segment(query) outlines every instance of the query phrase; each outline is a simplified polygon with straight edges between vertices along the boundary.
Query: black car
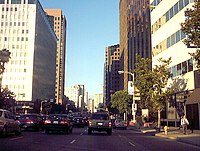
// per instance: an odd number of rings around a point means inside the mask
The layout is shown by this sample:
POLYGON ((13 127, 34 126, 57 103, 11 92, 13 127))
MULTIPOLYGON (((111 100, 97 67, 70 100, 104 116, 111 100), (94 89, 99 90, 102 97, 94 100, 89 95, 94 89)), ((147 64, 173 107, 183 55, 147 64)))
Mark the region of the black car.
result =
POLYGON ((83 128, 85 124, 84 119, 83 121, 83 117, 74 117, 73 120, 73 126, 78 127, 82 127, 83 128))
POLYGON ((53 132, 57 131, 58 132, 63 132, 68 133, 66 134, 72 133, 72 128, 73 126, 70 120, 71 119, 68 119, 66 115, 60 114, 53 114, 49 115, 47 119, 46 119, 44 123, 44 129, 46 134, 47 132, 47 135, 50 131, 53 132))
POLYGON ((42 129, 43 124, 42 117, 38 114, 34 114, 34 113, 32 114, 26 114, 18 115, 17 118, 20 123, 21 123, 21 127, 25 129, 26 130, 31 130, 29 129, 38 130, 42 129))

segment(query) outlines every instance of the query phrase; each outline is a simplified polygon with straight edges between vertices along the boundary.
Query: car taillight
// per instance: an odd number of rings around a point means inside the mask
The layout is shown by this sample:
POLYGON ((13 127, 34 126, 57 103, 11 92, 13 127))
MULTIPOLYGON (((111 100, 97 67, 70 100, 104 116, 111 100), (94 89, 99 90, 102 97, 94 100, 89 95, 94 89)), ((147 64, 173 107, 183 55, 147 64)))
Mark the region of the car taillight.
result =
POLYGON ((110 123, 109 121, 109 127, 113 126, 112 125, 111 121, 110 123))
POLYGON ((125 123, 124 126, 127 126, 127 123, 125 123))
POLYGON ((68 124, 68 122, 66 121, 61 121, 61 124, 68 124))
POLYGON ((52 122, 49 120, 45 120, 44 124, 50 124, 52 122))
POLYGON ((84 120, 81 121, 84 123, 84 120))
POLYGON ((25 123, 31 124, 35 123, 31 120, 29 120, 25 123))
POLYGON ((89 126, 92 126, 92 122, 90 120, 89 122, 89 126))

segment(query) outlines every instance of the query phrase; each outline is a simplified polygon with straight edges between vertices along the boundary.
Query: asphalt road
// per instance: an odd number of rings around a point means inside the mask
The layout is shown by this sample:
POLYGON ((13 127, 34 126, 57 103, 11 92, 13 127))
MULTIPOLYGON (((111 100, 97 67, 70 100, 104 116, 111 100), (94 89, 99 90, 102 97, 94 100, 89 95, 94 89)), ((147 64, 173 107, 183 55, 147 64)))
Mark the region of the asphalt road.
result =
POLYGON ((103 132, 96 132, 91 135, 87 135, 87 127, 83 128, 74 128, 73 133, 68 135, 66 134, 55 133, 53 134, 46 134, 42 131, 35 132, 33 131, 23 131, 21 136, 17 136, 11 135, 5 138, 0 138, 0 151, 195 151, 200 150, 200 148, 198 147, 186 144, 180 143, 174 140, 152 136, 148 134, 144 134, 131 130, 113 130, 113 134, 110 136, 103 132))

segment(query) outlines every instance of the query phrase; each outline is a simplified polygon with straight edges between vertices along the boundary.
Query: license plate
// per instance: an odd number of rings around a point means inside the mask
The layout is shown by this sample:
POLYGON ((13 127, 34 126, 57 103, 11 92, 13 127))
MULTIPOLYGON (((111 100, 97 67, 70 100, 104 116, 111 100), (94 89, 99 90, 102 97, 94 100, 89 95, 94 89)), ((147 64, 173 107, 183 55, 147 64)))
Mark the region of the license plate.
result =
POLYGON ((54 124, 58 124, 58 121, 53 121, 54 124))
POLYGON ((103 125, 103 123, 98 123, 98 125, 103 125))

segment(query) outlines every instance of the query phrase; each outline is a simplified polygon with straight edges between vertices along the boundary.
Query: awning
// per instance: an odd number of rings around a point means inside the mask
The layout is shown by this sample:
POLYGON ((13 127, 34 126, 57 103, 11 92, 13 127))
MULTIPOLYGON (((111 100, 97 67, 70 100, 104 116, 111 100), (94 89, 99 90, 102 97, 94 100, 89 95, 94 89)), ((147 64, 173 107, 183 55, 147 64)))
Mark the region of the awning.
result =
POLYGON ((196 88, 198 89, 194 89, 194 91, 188 95, 186 102, 186 104, 191 104, 200 103, 200 88, 196 88))

